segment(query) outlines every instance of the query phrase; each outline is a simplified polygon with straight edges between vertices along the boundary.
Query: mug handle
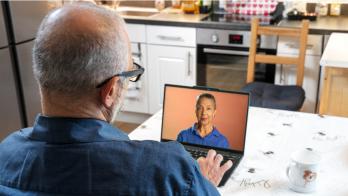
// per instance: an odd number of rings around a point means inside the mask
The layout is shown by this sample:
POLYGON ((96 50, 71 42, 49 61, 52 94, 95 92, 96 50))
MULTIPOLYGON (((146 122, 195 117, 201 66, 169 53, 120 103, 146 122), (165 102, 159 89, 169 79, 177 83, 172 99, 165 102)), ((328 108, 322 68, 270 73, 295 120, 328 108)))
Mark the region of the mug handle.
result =
POLYGON ((288 178, 289 178, 290 166, 289 164, 286 169, 286 173, 288 178))
POLYGON ((295 165, 295 163, 291 163, 287 166, 286 171, 287 176, 289 179, 290 167, 295 165))

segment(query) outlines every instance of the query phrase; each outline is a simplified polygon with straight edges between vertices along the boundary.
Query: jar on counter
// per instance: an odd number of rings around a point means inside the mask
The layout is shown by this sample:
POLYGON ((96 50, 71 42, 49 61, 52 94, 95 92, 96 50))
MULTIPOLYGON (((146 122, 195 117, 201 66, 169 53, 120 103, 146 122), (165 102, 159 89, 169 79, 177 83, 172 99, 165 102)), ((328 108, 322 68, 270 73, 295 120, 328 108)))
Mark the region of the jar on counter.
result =
POLYGON ((317 15, 322 16, 326 16, 328 13, 328 4, 324 3, 317 3, 315 9, 315 13, 316 11, 317 15))
POLYGON ((198 4, 199 3, 194 0, 183 0, 181 6, 182 9, 184 13, 189 14, 194 14, 198 12, 199 12, 198 4))
POLYGON ((165 7, 165 1, 163 0, 155 0, 155 8, 160 11, 164 9, 165 7))
POLYGON ((180 9, 181 7, 181 0, 172 0, 172 7, 176 9, 180 9))
POLYGON ((338 3, 331 3, 330 10, 330 15, 333 16, 339 16, 340 14, 341 9, 341 5, 338 3))

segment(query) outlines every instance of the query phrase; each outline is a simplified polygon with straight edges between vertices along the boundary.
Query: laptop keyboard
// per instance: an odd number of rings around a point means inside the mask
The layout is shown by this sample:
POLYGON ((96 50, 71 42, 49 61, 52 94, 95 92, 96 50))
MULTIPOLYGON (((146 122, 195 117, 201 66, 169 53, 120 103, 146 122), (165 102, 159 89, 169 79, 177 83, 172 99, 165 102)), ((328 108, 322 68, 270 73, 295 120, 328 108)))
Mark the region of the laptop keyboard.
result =
MULTIPOLYGON (((193 147, 185 146, 185 148, 191 155, 194 159, 198 159, 200 157, 206 157, 207 155, 208 150, 206 149, 201 148, 197 147, 193 147)), ((222 164, 223 164, 229 160, 231 160, 233 162, 241 157, 238 155, 233 154, 221 151, 217 151, 217 153, 222 155, 223 157, 223 159, 222 164)))

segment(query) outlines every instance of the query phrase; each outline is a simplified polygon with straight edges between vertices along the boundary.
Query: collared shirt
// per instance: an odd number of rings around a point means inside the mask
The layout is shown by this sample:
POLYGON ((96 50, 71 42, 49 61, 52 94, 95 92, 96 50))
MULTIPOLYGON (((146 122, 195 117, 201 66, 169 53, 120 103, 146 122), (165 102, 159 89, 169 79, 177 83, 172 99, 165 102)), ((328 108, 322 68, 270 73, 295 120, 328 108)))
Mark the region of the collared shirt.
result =
POLYGON ((94 119, 64 118, 38 116, 33 128, 22 129, 12 134, 0 143, 0 195, 103 195, 219 195, 215 187, 201 175, 198 165, 178 142, 161 143, 153 141, 130 141, 127 135, 103 121, 94 119))
POLYGON ((217 127, 213 127, 213 131, 204 137, 201 137, 196 127, 196 122, 193 126, 185 130, 182 130, 179 134, 177 138, 177 141, 182 142, 201 145, 217 147, 224 148, 229 148, 229 144, 228 141, 225 136, 222 135, 216 128, 217 127))

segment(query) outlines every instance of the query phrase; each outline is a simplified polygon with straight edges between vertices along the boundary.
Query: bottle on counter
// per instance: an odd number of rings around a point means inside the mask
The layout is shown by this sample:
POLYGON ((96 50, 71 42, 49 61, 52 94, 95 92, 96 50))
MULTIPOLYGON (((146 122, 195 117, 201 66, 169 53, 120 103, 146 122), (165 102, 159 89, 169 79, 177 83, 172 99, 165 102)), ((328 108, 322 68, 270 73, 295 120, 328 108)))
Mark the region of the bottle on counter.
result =
POLYGON ((203 14, 209 13, 211 10, 211 6, 212 8, 211 3, 212 5, 212 0, 200 0, 200 13, 203 14))
POLYGON ((218 9, 216 13, 221 14, 222 14, 226 13, 226 0, 218 0, 218 9))

